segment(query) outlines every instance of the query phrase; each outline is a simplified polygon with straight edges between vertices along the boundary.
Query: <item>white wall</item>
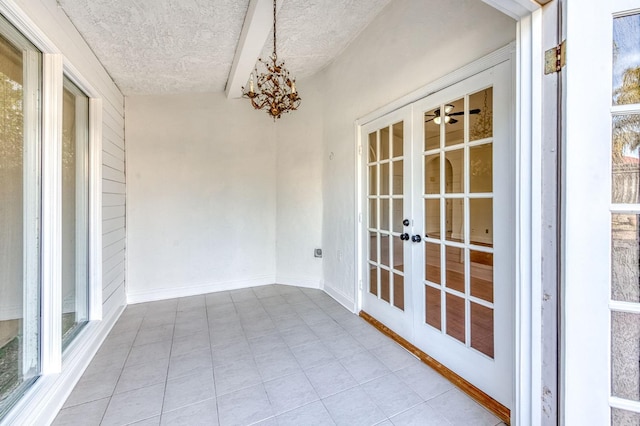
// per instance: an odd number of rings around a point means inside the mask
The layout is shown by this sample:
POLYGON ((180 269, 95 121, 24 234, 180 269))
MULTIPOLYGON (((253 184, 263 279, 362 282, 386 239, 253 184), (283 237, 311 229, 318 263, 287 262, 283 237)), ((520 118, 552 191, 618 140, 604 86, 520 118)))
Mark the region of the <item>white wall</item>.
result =
POLYGON ((478 0, 437 1, 433 0, 395 0, 389 4, 337 59, 318 76, 323 87, 324 104, 323 137, 324 150, 323 183, 323 221, 324 273, 325 289, 344 303, 354 307, 356 264, 355 259, 355 146, 354 121, 359 118, 446 74, 511 42, 515 37, 515 22, 478 0))
POLYGON ((276 282, 276 159, 275 124, 265 113, 254 112, 246 100, 227 100, 222 93, 126 97, 127 183, 128 298, 131 303, 276 282))
POLYGON ((276 125, 277 142, 277 242, 276 283, 318 288, 322 286, 322 258, 314 258, 314 248, 322 248, 322 165, 323 161, 322 134, 323 113, 322 108, 322 90, 317 79, 307 81, 299 81, 297 85, 302 99, 300 109, 282 117, 276 125))

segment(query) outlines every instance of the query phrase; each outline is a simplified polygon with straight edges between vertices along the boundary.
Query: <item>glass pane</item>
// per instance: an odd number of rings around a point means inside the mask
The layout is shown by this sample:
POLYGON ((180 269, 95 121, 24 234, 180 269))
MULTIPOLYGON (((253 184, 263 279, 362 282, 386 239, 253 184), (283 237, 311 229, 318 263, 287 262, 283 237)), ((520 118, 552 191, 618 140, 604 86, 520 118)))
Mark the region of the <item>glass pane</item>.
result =
POLYGON ((400 236, 392 236, 393 244, 393 269, 400 271, 404 271, 404 241, 400 239, 400 236))
POLYGON ((378 269, 376 266, 369 264, 369 292, 377 296, 378 292, 378 269))
POLYGON ((640 219, 640 215, 618 214, 612 214, 612 300, 640 303, 640 228, 639 223, 640 219))
POLYGON ((469 178, 470 192, 474 193, 485 192, 492 192, 492 144, 490 143, 469 148, 469 178))
POLYGON ((470 240, 471 244, 493 247, 493 198, 481 198, 479 199, 469 199, 470 240))
POLYGON ((614 396, 637 401, 640 400, 640 315, 631 313, 617 312, 612 312, 612 343, 611 351, 612 395, 614 396))
POLYGON ((424 194, 440 194, 440 154, 434 154, 425 156, 425 162, 424 167, 425 179, 424 194))
POLYGON ((460 193, 464 192, 464 149, 458 149, 460 150, 449 151, 445 153, 445 193, 460 193))
POLYGON ((397 195, 403 195, 404 191, 403 187, 404 183, 404 178, 403 180, 404 173, 403 166, 403 162, 402 160, 396 161, 392 163, 393 171, 393 179, 392 194, 397 195))
POLYGON ((0 296, 0 310, 3 314, 0 329, 0 402, 22 382, 20 367, 21 361, 21 335, 24 319, 22 315, 24 278, 23 272, 24 246, 24 206, 25 202, 23 193, 25 160, 23 150, 24 137, 23 130, 24 125, 23 110, 22 52, 15 48, 4 39, 0 37, 0 90, 2 90, 0 124, 0 194, 0 296))
POLYGON ((425 151, 440 148, 440 125, 435 122, 434 120, 436 116, 435 109, 425 113, 424 135, 425 135, 424 147, 425 151))
POLYGON ((402 223, 404 215, 403 210, 403 199, 392 199, 393 225, 393 232, 402 233, 404 225, 402 223))
POLYGON ((379 263, 386 266, 390 266, 390 237, 389 235, 380 235, 380 247, 381 245, 380 254, 380 258, 379 263))
POLYGON ((380 195, 390 195, 390 163, 385 163, 380 165, 380 195))
POLYGON ((387 302, 390 302, 390 275, 391 275, 389 271, 384 269, 380 269, 381 276, 380 289, 380 297, 387 302))
POLYGON ((436 284, 441 284, 441 248, 440 244, 429 243, 425 243, 425 276, 426 280, 436 284))
POLYGON ((494 354, 494 330, 493 309, 471 302, 470 322, 471 324, 471 347, 472 347, 490 357, 493 358, 494 354))
POLYGON ((465 300, 461 298, 448 293, 446 295, 446 333, 465 344, 465 300))
POLYGON ((493 302, 493 254, 489 253, 472 250, 470 250, 470 290, 472 296, 479 298, 488 302, 493 302))
POLYGON ((380 218, 380 229, 389 231, 390 219, 390 199, 380 199, 380 210, 379 214, 380 218))
POLYGON ((394 297, 393 303, 398 309, 404 310, 404 276, 397 274, 393 274, 393 286, 394 292, 393 299, 394 297))
POLYGON ((463 242, 464 236, 464 199, 446 199, 446 205, 445 209, 446 219, 445 226, 446 224, 446 239, 450 241, 463 242))
POLYGON ((429 286, 425 286, 425 322, 441 331, 441 291, 435 288, 429 286))
POLYGON ((369 227, 372 228, 377 228, 377 200, 375 199, 370 199, 369 202, 369 212, 368 210, 369 218, 369 227))
POLYGON ((377 134, 378 133, 374 132, 368 135, 369 145, 369 162, 373 162, 378 161, 377 148, 377 134))
MULTIPOLYGON (((460 99, 449 104, 444 105, 444 111, 439 114, 445 123, 445 146, 450 146, 463 143, 464 141, 464 99, 460 99)), ((438 117, 434 121, 438 121, 438 117)))
MULTIPOLYGON (((0 419, 39 373, 40 259, 39 237, 40 231, 40 178, 38 174, 40 157, 39 116, 30 112, 39 110, 39 106, 33 103, 39 98, 41 59, 38 51, 14 31, 11 36, 0 35, 0 419), (34 76, 27 79, 23 76, 34 76)), ((1 18, 5 29, 10 25, 1 18)))
POLYGON ((640 426, 640 413, 632 412, 614 408, 611 408, 611 426, 640 426))
POLYGON ((492 137, 493 128, 492 113, 493 102, 492 95, 492 88, 488 88, 474 94, 470 95, 469 100, 469 141, 473 141, 492 137))
POLYGON ((403 130, 403 122, 399 122, 392 126, 393 136, 393 157, 399 157, 403 155, 403 145, 404 141, 403 130))
POLYGON ((447 287, 465 293, 465 266, 464 249, 456 247, 445 246, 446 258, 446 263, 445 282, 447 287))
POLYGON ((640 198, 639 190, 640 186, 639 174, 640 172, 640 115, 622 115, 613 117, 612 154, 612 203, 640 203, 640 198))
POLYGON ((380 129, 380 160, 390 159, 390 137, 389 128, 385 127, 385 128, 380 129))
POLYGON ((374 165, 369 167, 369 195, 376 195, 378 190, 377 183, 377 174, 378 166, 374 165))
POLYGON ((63 349, 70 342, 80 326, 88 321, 88 150, 88 97, 65 77, 63 95, 62 170, 62 324, 63 349))
POLYGON ((440 238, 440 199, 425 199, 425 235, 430 238, 440 238))
POLYGON ((370 232, 369 258, 370 260, 374 262, 378 262, 378 236, 379 234, 375 232, 370 232))
POLYGON ((638 66, 638 58, 640 54, 640 15, 636 14, 613 19, 613 105, 619 105, 640 103, 640 66, 638 66))

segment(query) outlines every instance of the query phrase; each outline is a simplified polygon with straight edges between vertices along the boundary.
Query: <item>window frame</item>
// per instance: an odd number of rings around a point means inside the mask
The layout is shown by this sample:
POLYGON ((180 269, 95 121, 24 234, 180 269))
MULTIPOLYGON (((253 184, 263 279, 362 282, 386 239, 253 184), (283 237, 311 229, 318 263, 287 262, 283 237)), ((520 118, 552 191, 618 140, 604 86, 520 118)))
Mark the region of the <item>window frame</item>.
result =
POLYGON ((102 105, 102 99, 97 97, 97 92, 61 53, 45 53, 44 57, 43 82, 43 159, 43 198, 42 215, 43 219, 42 238, 43 242, 42 259, 43 268, 42 299, 43 310, 42 323, 43 330, 41 343, 42 347, 43 374, 61 373, 67 358, 76 358, 81 335, 86 332, 86 325, 68 346, 62 351, 61 324, 62 311, 61 240, 61 168, 63 92, 64 76, 89 97, 88 135, 89 155, 88 163, 89 187, 89 212, 88 216, 89 230, 88 255, 89 279, 88 297, 89 301, 89 322, 102 320, 102 105), (44 188, 44 182, 49 182, 48 188, 44 188), (49 238, 46 245, 45 237, 49 238))
POLYGON ((41 74, 39 130, 40 138, 40 246, 36 253, 40 259, 40 370, 31 385, 15 396, 16 401, 0 420, 21 423, 23 419, 52 414, 44 411, 56 400, 61 405, 93 354, 95 342, 88 335, 100 332, 99 323, 103 318, 102 305, 102 136, 103 107, 101 95, 61 51, 13 0, 0 1, 0 14, 42 53, 41 74), (88 161, 89 191, 88 198, 89 250, 88 297, 89 321, 62 353, 61 322, 62 318, 61 243, 61 173, 63 76, 65 76, 89 97, 88 132, 89 156, 88 161))
POLYGON ((41 247, 40 238, 42 230, 41 211, 41 197, 42 185, 41 160, 42 140, 41 135, 42 111, 39 96, 41 96, 43 57, 41 50, 34 44, 8 19, 4 18, 0 23, 0 31, 6 40, 19 49, 23 49, 23 86, 25 95, 23 99, 23 177, 23 242, 28 242, 23 247, 22 312, 23 327, 31 330, 23 334, 30 335, 34 331, 38 339, 37 345, 23 344, 20 353, 24 364, 35 357, 36 365, 34 375, 21 382, 7 397, 4 414, 11 410, 22 394, 39 379, 42 367, 42 359, 41 320, 33 325, 34 318, 40 318, 40 311, 42 300, 40 253, 41 247), (34 300, 38 301, 34 307, 30 301, 34 300), (29 145, 24 142, 28 140, 34 142, 29 145))
MULTIPOLYGON (((80 97, 86 98, 86 108, 79 110, 77 104, 75 111, 75 137, 73 141, 76 146, 74 150, 75 164, 75 174, 74 195, 76 213, 82 213, 82 217, 75 215, 74 220, 76 242, 74 249, 77 250, 80 244, 84 244, 83 259, 78 258, 78 253, 74 252, 76 275, 74 281, 74 303, 76 307, 73 314, 83 313, 81 322, 76 322, 70 330, 68 335, 62 337, 62 346, 63 356, 70 345, 89 321, 89 222, 89 180, 90 176, 89 163, 90 148, 89 139, 89 96, 72 81, 68 77, 65 72, 63 76, 63 89, 72 94, 75 100, 80 97), (77 275, 79 264, 86 268, 83 280, 79 281, 77 275), (82 211, 78 210, 78 198, 82 193, 81 203, 82 211), (84 306, 81 310, 78 303, 81 299, 84 306), (84 237, 85 242, 80 242, 77 237, 84 237), (83 148, 78 150, 81 143, 83 148), (77 233, 80 229, 82 234, 77 233)), ((63 95, 63 118, 64 116, 64 93, 63 95)))

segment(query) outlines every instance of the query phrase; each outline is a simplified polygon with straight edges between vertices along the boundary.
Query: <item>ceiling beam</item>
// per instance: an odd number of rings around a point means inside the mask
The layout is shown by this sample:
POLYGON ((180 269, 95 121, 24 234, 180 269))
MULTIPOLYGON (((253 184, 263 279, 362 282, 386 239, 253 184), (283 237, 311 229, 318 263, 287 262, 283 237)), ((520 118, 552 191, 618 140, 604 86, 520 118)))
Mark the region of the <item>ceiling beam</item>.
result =
MULTIPOLYGON (((263 49, 273 25, 273 4, 272 0, 250 0, 249 5, 236 51, 228 79, 226 84, 225 91, 227 98, 240 98, 242 95, 241 87, 246 85, 250 74, 253 70, 257 60, 263 49)), ((277 1, 277 11, 281 8, 283 1, 277 1)))
POLYGON ((523 18, 539 8, 541 4, 548 0, 481 0, 484 2, 506 14, 516 20, 523 18))

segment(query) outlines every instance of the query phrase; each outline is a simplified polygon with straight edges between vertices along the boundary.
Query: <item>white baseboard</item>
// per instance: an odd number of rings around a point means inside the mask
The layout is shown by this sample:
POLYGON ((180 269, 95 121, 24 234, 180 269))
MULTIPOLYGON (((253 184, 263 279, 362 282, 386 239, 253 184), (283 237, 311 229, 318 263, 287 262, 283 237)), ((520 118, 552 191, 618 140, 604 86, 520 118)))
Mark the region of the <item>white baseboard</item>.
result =
POLYGON ((322 289, 322 281, 319 277, 305 276, 297 276, 277 275, 275 282, 278 284, 280 284, 301 287, 315 289, 322 289))
POLYGON ((2 421, 9 425, 42 425, 51 424, 71 392, 107 336, 126 307, 122 304, 107 317, 100 321, 91 322, 87 324, 77 337, 75 341, 65 354, 61 373, 40 377, 12 409, 2 421))
POLYGON ((171 288, 155 289, 149 291, 137 292, 129 291, 127 295, 127 304, 134 304, 175 298, 192 296, 222 291, 240 289, 250 287, 272 284, 276 283, 275 275, 263 275, 240 280, 228 281, 187 286, 183 286, 177 285, 171 288))
POLYGON ((329 285, 325 283, 323 289, 326 293, 351 312, 356 313, 356 302, 350 297, 335 289, 329 285))

